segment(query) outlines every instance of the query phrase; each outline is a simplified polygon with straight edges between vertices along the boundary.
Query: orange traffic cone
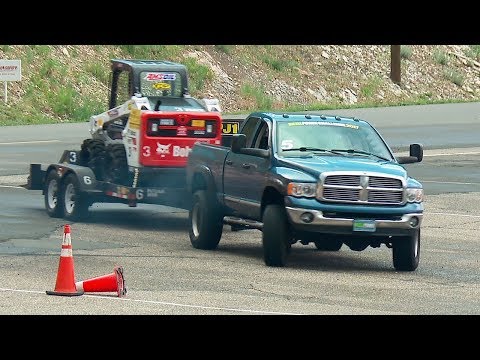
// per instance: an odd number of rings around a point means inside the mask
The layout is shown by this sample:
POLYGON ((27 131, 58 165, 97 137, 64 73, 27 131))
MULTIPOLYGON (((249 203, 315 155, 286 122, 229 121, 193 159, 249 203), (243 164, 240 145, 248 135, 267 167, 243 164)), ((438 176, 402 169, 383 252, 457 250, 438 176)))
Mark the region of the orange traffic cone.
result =
POLYGON ((75 284, 74 265, 72 250, 70 225, 64 225, 64 231, 61 251, 59 265, 57 275, 55 290, 53 291, 45 291, 48 295, 71 296, 78 296, 83 294, 83 291, 78 291, 75 284))
POLYGON ((82 281, 76 282, 76 287, 79 291, 86 292, 117 292, 119 298, 120 297, 125 296, 127 291, 123 274, 123 268, 119 266, 116 266, 113 273, 108 275, 101 276, 86 280, 82 281))

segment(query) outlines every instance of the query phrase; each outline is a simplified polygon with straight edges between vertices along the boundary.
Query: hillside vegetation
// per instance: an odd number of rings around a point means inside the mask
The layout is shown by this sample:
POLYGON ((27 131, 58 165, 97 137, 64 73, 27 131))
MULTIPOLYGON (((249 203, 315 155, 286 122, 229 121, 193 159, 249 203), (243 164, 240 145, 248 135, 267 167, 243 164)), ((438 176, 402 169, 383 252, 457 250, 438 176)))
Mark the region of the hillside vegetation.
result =
POLYGON ((403 45, 401 49, 402 83, 396 86, 390 79, 390 45, 348 45, 204 45, 119 45, 115 46, 95 45, 0 45, 0 59, 22 59, 22 82, 8 82, 8 103, 4 104, 2 85, 0 108, 0 125, 11 125, 87 121, 91 115, 107 110, 111 58, 148 59, 165 59, 185 64, 189 68, 191 94, 196 97, 219 97, 224 113, 248 112, 254 110, 315 110, 361 106, 379 106, 449 102, 478 101, 480 97, 480 45, 403 45))

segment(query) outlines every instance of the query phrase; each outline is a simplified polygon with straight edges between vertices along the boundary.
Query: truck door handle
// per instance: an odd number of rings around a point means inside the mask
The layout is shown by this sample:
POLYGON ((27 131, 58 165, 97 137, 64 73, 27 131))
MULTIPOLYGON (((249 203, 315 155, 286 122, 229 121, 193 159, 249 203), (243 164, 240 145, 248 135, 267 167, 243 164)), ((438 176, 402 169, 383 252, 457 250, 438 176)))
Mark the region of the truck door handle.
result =
POLYGON ((243 165, 242 163, 242 168, 247 169, 248 169, 252 166, 250 164, 244 163, 243 165))
POLYGON ((226 164, 229 165, 233 165, 233 161, 231 160, 226 160, 226 164))

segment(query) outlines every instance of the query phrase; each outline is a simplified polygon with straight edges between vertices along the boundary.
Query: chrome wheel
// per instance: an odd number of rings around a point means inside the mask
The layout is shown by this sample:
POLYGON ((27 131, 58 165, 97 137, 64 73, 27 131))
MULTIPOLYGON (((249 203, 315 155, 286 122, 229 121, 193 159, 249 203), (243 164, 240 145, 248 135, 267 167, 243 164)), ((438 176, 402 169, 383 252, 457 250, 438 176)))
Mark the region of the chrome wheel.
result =
POLYGON ((54 209, 55 209, 58 203, 58 182, 55 180, 51 180, 48 185, 47 196, 47 200, 49 208, 54 209))
POLYGON ((64 191, 65 196, 64 200, 65 206, 65 212, 69 214, 72 214, 74 210, 75 206, 75 194, 76 196, 74 185, 70 183, 66 185, 65 192, 64 191))

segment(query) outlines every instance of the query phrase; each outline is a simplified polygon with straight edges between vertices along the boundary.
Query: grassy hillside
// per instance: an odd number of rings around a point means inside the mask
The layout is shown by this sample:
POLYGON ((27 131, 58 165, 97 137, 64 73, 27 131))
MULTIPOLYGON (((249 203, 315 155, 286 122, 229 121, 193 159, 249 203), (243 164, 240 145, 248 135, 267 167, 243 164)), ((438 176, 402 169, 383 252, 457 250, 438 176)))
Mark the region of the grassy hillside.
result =
POLYGON ((402 82, 400 86, 390 82, 390 46, 302 45, 289 46, 261 45, 195 45, 130 45, 116 46, 94 45, 0 45, 0 59, 22 59, 22 81, 8 83, 8 104, 3 103, 3 89, 0 105, 0 125, 11 125, 87 121, 92 114, 103 112, 107 109, 110 58, 163 59, 184 63, 188 68, 190 75, 190 93, 196 97, 215 97, 220 99, 224 113, 248 112, 254 110, 315 110, 354 106, 385 106, 389 105, 444 102, 480 101, 480 45, 402 46, 402 82))

